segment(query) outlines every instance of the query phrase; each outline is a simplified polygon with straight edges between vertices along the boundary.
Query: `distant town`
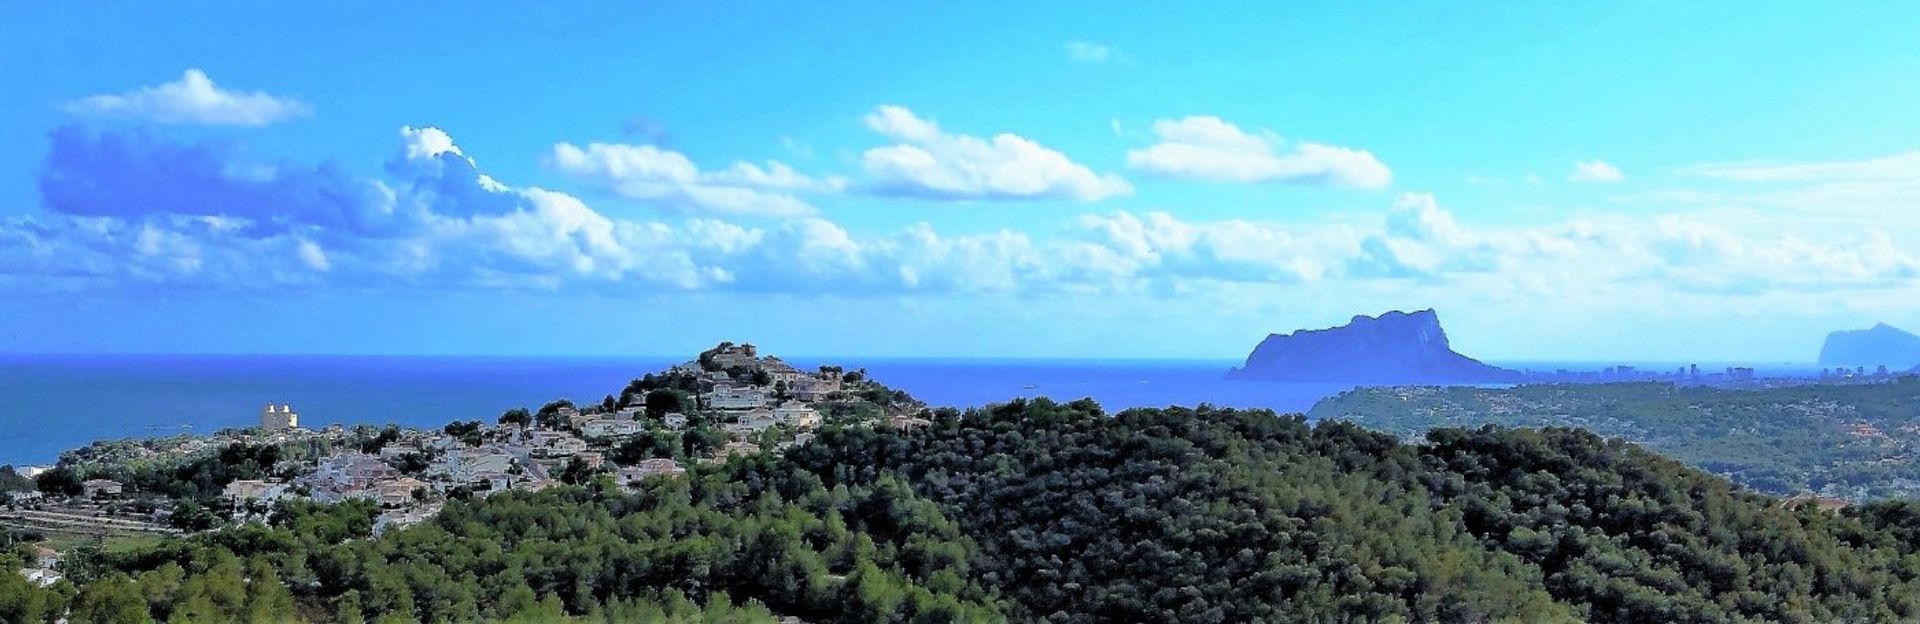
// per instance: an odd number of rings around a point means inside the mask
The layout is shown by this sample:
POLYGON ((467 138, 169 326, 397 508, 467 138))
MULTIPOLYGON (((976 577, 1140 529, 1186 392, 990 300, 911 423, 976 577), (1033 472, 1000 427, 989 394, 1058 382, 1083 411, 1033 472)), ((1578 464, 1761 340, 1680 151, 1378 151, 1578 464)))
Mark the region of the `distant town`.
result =
POLYGON ((1887 381, 1914 374, 1908 371, 1891 370, 1885 365, 1870 367, 1827 367, 1801 374, 1769 374, 1747 366, 1729 366, 1714 370, 1694 364, 1667 369, 1628 365, 1607 366, 1596 370, 1577 370, 1562 368, 1551 370, 1522 370, 1523 383, 1602 383, 1654 381, 1674 383, 1678 385, 1757 389, 1816 383, 1863 383, 1887 381))
MULTIPOLYGON (((537 491, 562 483, 576 484, 606 477, 629 489, 648 479, 683 476, 689 463, 722 463, 733 457, 780 451, 808 440, 823 423, 908 429, 925 423, 925 405, 868 379, 862 372, 827 366, 804 372, 747 344, 722 343, 691 361, 636 379, 618 394, 587 405, 559 399, 536 410, 513 409, 489 421, 456 421, 439 430, 371 426, 304 428, 294 405, 269 403, 260 410, 258 427, 222 431, 214 435, 100 442, 64 453, 56 466, 23 467, 3 476, 32 489, 0 488, 0 525, 52 535, 86 538, 133 535, 177 535, 236 523, 265 522, 278 504, 294 501, 337 503, 358 501, 378 507, 374 535, 433 518, 447 499, 481 497, 504 491, 537 491)), ((48 550, 23 573, 44 587, 58 581, 59 552, 48 550)))

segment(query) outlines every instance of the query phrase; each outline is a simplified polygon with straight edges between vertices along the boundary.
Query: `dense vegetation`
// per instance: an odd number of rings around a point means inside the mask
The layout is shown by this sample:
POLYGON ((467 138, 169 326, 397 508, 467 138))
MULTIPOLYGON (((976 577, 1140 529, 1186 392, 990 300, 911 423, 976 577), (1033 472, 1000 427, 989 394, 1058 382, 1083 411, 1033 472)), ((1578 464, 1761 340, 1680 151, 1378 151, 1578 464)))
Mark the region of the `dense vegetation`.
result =
POLYGON ((371 538, 371 507, 290 505, 268 526, 229 528, 146 548, 72 555, 64 568, 76 582, 41 590, 0 574, 0 621, 45 621, 64 604, 78 622, 207 621, 654 621, 668 616, 761 622, 783 614, 818 622, 1049 621, 1053 622, 1456 621, 1879 621, 1920 619, 1920 504, 1887 502, 1830 513, 1769 498, 1637 447, 1578 430, 1445 429, 1417 445, 1349 424, 1205 407, 1106 413, 1090 401, 1060 404, 1038 399, 967 412, 941 411, 912 431, 830 427, 782 457, 762 455, 698 469, 685 478, 651 480, 631 495, 608 481, 450 503, 436 520, 371 538))
POLYGON ((1310 427, 1298 418, 1216 409, 1135 410, 1106 419, 1093 404, 1035 402, 946 418, 911 436, 855 431, 835 432, 789 457, 837 485, 903 477, 944 507, 981 545, 980 578, 1008 594, 1007 609, 1015 618, 1060 621, 1238 621, 1359 619, 1667 621, 1910 619, 1920 615, 1913 592, 1920 559, 1913 556, 1912 517, 1876 506, 1854 511, 1872 522, 1786 506, 1633 446, 1575 430, 1445 430, 1418 447, 1341 422, 1310 427))
POLYGON ((882 480, 861 488, 825 488, 820 480, 763 455, 706 471, 691 479, 654 479, 640 494, 627 494, 610 482, 451 502, 434 521, 369 539, 376 509, 365 502, 336 505, 287 504, 270 527, 244 525, 129 552, 84 551, 72 554, 62 568, 78 585, 36 590, 9 572, 0 583, 0 610, 0 622, 47 621, 68 603, 77 622, 270 622, 281 621, 388 622, 559 621, 564 615, 595 622, 660 621, 672 613, 686 621, 772 621, 774 611, 820 622, 921 621, 990 621, 998 618, 991 593, 971 579, 971 544, 936 508, 900 483, 882 480))
POLYGON ((1536 385, 1502 389, 1469 388, 1367 388, 1347 392, 1317 404, 1311 413, 1316 419, 1343 419, 1415 440, 1429 429, 1493 424, 1510 427, 1580 427, 1605 436, 1624 438, 1760 491, 1777 494, 1812 492, 1853 499, 1920 496, 1920 411, 1920 378, 1910 376, 1893 382, 1851 385, 1823 384, 1752 390, 1733 390, 1654 383, 1536 385))

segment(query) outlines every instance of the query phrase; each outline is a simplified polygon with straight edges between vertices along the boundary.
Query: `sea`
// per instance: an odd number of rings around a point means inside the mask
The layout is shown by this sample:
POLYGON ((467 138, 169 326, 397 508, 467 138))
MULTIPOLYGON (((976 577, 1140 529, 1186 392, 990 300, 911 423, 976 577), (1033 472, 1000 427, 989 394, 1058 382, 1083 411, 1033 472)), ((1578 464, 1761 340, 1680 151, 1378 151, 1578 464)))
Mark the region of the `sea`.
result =
MULTIPOLYGON (((666 369, 686 358, 426 357, 209 355, 0 355, 0 464, 42 465, 54 462, 61 452, 98 440, 212 433, 222 429, 254 426, 264 403, 292 404, 304 426, 369 424, 437 428, 453 420, 494 421, 502 412, 517 407, 535 408, 558 398, 590 403, 619 392, 632 378, 666 369)), ((1352 384, 1247 382, 1223 379, 1238 360, 1054 360, 790 358, 789 363, 806 370, 825 363, 866 370, 871 377, 936 406, 971 407, 1041 396, 1063 401, 1092 397, 1110 411, 1138 407, 1205 404, 1303 413, 1320 400, 1351 388, 1352 384)), ((1596 370, 1607 365, 1592 363, 1495 362, 1521 371, 1596 370)), ((1809 374, 1804 365, 1760 365, 1762 374, 1809 374)), ((1675 370, 1675 363, 1638 363, 1640 370, 1675 370)), ((1725 364, 1703 365, 1703 370, 1717 370, 1725 364)))
MULTIPOLYGON (((564 358, 177 355, 0 355, 0 464, 39 465, 53 463, 61 452, 98 440, 212 433, 225 428, 254 426, 264 403, 291 404, 306 427, 363 424, 437 428, 455 419, 492 421, 509 408, 538 406, 560 397, 586 403, 620 391, 632 378, 666 369, 686 358, 564 358)), ((1109 410, 1198 404, 1304 412, 1320 399, 1349 388, 1345 385, 1225 381, 1223 375, 1238 361, 1176 360, 792 359, 788 362, 803 369, 829 363, 866 371, 870 377, 936 406, 970 407, 1041 395, 1063 401, 1091 397, 1109 410)))

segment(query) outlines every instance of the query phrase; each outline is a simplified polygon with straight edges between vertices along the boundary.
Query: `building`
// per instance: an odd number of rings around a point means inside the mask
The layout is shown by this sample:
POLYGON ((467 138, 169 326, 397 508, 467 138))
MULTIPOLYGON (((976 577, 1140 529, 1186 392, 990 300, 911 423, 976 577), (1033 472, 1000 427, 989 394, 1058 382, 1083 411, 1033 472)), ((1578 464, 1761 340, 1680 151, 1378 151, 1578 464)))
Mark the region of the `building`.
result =
POLYGON ((596 420, 585 424, 582 428, 582 434, 589 439, 619 439, 633 436, 645 431, 645 424, 631 420, 596 420))
POLYGON ((21 574, 30 582, 40 587, 50 587, 59 582, 63 577, 60 573, 53 569, 47 568, 31 568, 21 570, 21 574))
POLYGON ((641 461, 634 466, 621 468, 616 475, 617 481, 623 485, 643 480, 648 477, 655 476, 675 476, 684 475, 686 470, 671 459, 655 458, 641 461))
POLYGON ((504 491, 511 488, 515 481, 525 480, 505 472, 483 472, 474 474, 464 482, 470 489, 479 492, 495 492, 504 491))
POLYGON ((723 369, 739 366, 754 366, 758 364, 757 349, 754 345, 749 344, 733 345, 729 344, 721 347, 712 352, 711 360, 723 369))
POLYGON ((389 444, 379 450, 378 456, 384 461, 394 462, 400 461, 404 456, 411 454, 423 454, 422 449, 416 446, 405 444, 389 444))
POLYGON ((817 411, 810 407, 798 401, 788 401, 773 410, 773 415, 778 422, 802 429, 809 429, 819 426, 821 419, 817 411))
POLYGON ((396 479, 379 483, 374 488, 376 501, 384 507, 400 507, 409 505, 415 501, 414 492, 418 490, 431 488, 429 483, 410 477, 401 477, 396 479))
POLYGON ((824 372, 816 376, 810 376, 804 377, 788 384, 787 389, 788 395, 801 401, 812 402, 820 400, 833 393, 842 390, 841 374, 837 372, 824 372))
POLYGON ((123 493, 124 487, 120 482, 104 479, 92 479, 82 482, 83 491, 86 498, 95 499, 118 496, 123 493))
POLYGON ((36 567, 50 569, 56 569, 63 558, 59 552, 44 546, 36 545, 31 548, 33 559, 31 563, 36 567))
POLYGON ((903 415, 895 415, 888 418, 890 427, 904 432, 930 425, 930 421, 920 418, 914 418, 903 415))
POLYGON ((377 457, 362 453, 345 453, 323 459, 309 479, 338 491, 365 489, 382 480, 398 476, 400 472, 377 457))
POLYGON ((428 474, 437 477, 443 477, 448 481, 461 484, 469 483, 478 474, 506 473, 511 470, 515 462, 513 455, 492 449, 478 448, 476 449, 462 449, 450 452, 428 469, 428 474))
POLYGON ((774 357, 770 356, 765 359, 762 369, 767 372, 772 382, 777 383, 793 384, 803 379, 809 378, 808 374, 774 357))
POLYGON ((610 415, 603 412, 596 411, 588 413, 569 407, 562 407, 556 413, 572 428, 578 430, 590 423, 608 418, 610 415))
POLYGON ((834 369, 823 369, 814 377, 818 382, 822 384, 822 389, 826 392, 836 392, 842 390, 843 379, 843 375, 842 371, 834 369))
POLYGON ((774 411, 763 407, 750 410, 739 415, 739 424, 750 431, 757 432, 769 429, 780 423, 774 411))
POLYGON ((234 502, 260 501, 269 502, 279 499, 284 495, 287 489, 285 484, 271 482, 260 480, 237 480, 228 484, 223 491, 223 496, 234 502))
POLYGON ((553 458, 568 457, 587 450, 588 446, 584 440, 567 433, 557 432, 539 431, 532 434, 530 455, 537 458, 553 458))
POLYGON ((387 531, 401 528, 427 520, 438 514, 441 508, 437 505, 417 509, 388 511, 381 514, 377 517, 373 526, 373 535, 377 536, 387 531))
POLYGON ((299 428, 299 415, 291 409, 290 403, 276 406, 269 402, 263 409, 260 416, 260 429, 270 432, 299 428))
POLYGON ((766 395, 757 388, 717 387, 711 392, 703 396, 709 408, 719 410, 747 410, 766 406, 768 402, 766 395))

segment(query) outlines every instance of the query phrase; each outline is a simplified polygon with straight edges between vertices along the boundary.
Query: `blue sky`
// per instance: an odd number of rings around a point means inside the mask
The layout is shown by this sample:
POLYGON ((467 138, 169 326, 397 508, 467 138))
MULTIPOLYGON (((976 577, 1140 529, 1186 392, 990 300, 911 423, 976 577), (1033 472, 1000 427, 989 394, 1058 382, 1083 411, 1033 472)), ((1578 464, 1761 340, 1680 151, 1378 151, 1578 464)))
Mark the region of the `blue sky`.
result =
POLYGON ((1226 4, 1166 8, 988 3, 912 11, 894 4, 492 5, 308 8, 209 3, 186 6, 5 5, 0 15, 0 275, 0 351, 675 355, 721 339, 753 340, 776 352, 816 355, 1236 358, 1267 332, 1324 326, 1389 309, 1437 307, 1461 350, 1492 360, 1810 360, 1825 332, 1883 321, 1920 329, 1920 143, 1919 7, 1886 3, 1759 7, 1729 3, 1311 7, 1226 4))

